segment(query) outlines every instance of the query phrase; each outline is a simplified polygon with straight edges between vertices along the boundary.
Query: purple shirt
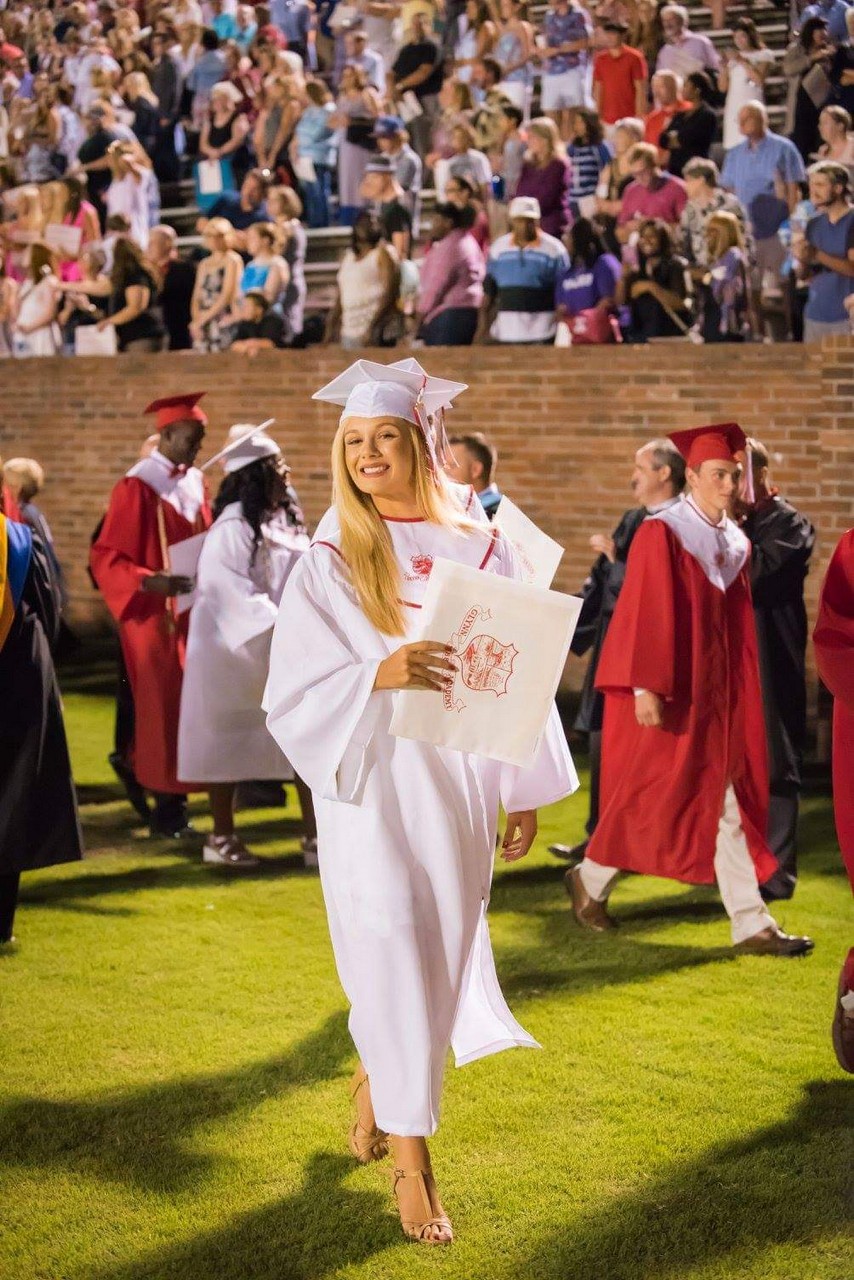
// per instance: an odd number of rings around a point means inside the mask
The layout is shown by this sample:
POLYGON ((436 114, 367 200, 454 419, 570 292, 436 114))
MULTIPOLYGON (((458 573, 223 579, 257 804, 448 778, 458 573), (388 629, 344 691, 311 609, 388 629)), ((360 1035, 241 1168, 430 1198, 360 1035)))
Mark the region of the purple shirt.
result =
POLYGON ((569 162, 555 156, 543 169, 528 162, 523 165, 515 196, 533 196, 539 201, 541 212, 541 229, 548 234, 560 240, 570 221, 569 192, 571 172, 569 162))
POLYGON ((557 280, 555 290, 555 305, 565 307, 569 315, 573 316, 593 308, 604 298, 614 298, 621 275, 621 264, 612 254, 601 254, 591 268, 580 262, 571 266, 557 280))
MULTIPOLYGON (((561 14, 552 8, 547 11, 542 24, 542 32, 546 40, 547 47, 556 47, 588 38, 592 36, 592 23, 586 11, 580 7, 572 5, 566 14, 561 14)), ((558 75, 587 64, 589 53, 585 52, 564 53, 549 58, 544 67, 544 75, 558 75)))
POLYGON ((420 263, 420 282, 419 309, 425 323, 448 308, 480 308, 483 301, 483 282, 486 270, 484 256, 477 242, 469 231, 454 230, 441 239, 434 242, 420 263))
POLYGON ((621 225, 638 218, 659 218, 669 225, 678 224, 687 201, 687 192, 682 180, 671 175, 662 175, 649 189, 635 180, 631 181, 625 190, 617 223, 621 225))
POLYGON ((718 71, 720 67, 720 57, 708 36, 688 32, 677 42, 665 44, 658 53, 655 70, 658 72, 666 70, 672 71, 684 79, 687 75, 699 70, 709 70, 718 71))

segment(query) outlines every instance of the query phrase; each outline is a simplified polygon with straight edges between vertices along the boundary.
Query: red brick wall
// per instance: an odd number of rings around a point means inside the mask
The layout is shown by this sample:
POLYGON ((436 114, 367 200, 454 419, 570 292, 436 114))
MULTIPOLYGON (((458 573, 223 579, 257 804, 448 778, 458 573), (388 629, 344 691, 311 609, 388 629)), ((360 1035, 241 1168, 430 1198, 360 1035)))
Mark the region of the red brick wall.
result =
MULTIPOLYGON (((633 453, 641 442, 676 428, 735 418, 768 446, 775 458, 774 477, 786 496, 809 515, 820 532, 818 559, 809 581, 808 600, 813 608, 823 565, 839 536, 854 520, 854 341, 839 338, 818 347, 753 345, 718 349, 685 345, 559 350, 486 347, 422 353, 429 370, 471 384, 450 418, 453 430, 477 428, 491 435, 500 451, 499 482, 516 502, 567 549, 555 586, 577 591, 593 558, 587 542, 592 532, 609 532, 632 499, 627 487, 633 453)), ((305 352, 264 354, 258 357, 180 355, 4 362, 0 455, 31 454, 44 464, 49 481, 42 500, 70 578, 73 618, 79 626, 104 624, 104 612, 85 575, 88 539, 114 483, 133 462, 149 426, 140 411, 151 397, 206 387, 210 451, 219 447, 230 423, 276 417, 275 431, 293 468, 295 482, 311 521, 321 516, 329 497, 328 450, 336 419, 334 408, 310 401, 310 394, 344 367, 348 358, 340 350, 315 348, 305 352)), ((569 675, 575 684, 580 665, 572 660, 569 675)))

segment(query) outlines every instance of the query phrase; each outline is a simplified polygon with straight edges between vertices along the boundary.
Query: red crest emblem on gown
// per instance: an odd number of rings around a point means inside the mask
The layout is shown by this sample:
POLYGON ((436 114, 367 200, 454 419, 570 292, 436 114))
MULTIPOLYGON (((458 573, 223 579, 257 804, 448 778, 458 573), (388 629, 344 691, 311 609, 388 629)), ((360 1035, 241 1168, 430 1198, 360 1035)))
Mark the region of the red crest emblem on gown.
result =
POLYGON ((411 564, 414 575, 420 579, 424 579, 428 578, 433 566, 433 558, 428 554, 421 553, 411 557, 411 564))
POLYGON ((506 645, 501 643, 493 636, 482 634, 473 638, 459 656, 461 676, 467 687, 477 692, 492 691, 499 697, 506 694, 508 682, 513 672, 513 663, 519 652, 513 644, 506 645))

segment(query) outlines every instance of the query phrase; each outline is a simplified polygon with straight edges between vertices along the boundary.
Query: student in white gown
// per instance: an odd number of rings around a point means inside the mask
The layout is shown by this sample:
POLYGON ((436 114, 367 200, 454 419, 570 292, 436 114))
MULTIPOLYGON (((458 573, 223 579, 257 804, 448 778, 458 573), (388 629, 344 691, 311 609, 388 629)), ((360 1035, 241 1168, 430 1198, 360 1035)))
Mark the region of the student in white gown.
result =
MULTIPOLYGON (((190 617, 181 701, 178 744, 178 779, 206 786, 215 826, 203 849, 203 862, 244 870, 259 863, 234 830, 234 795, 237 781, 266 779, 283 781, 294 776, 290 764, 267 729, 262 704, 273 627, 286 580, 309 543, 296 497, 288 482, 289 471, 278 444, 267 434, 245 425, 231 430, 234 437, 223 453, 224 478, 214 505, 214 523, 206 536, 197 568, 196 593, 190 617)), ((310 791, 296 778, 306 825, 304 851, 315 840, 310 791)))
POLYGON ((527 770, 389 734, 394 689, 415 688, 437 697, 453 669, 446 644, 411 641, 434 557, 445 557, 490 573, 516 576, 512 550, 499 531, 466 518, 442 474, 441 410, 464 386, 426 377, 418 367, 406 370, 360 361, 314 397, 345 406, 331 452, 337 528, 314 542, 288 581, 273 639, 265 703, 272 735, 313 791, 317 816, 320 872, 338 973, 351 1007, 349 1028, 361 1059, 351 1085, 357 1110, 349 1147, 362 1164, 394 1151, 394 1189, 405 1234, 427 1244, 447 1244, 453 1233, 438 1196, 425 1139, 436 1130, 446 1055, 451 1045, 458 1066, 507 1047, 537 1045, 510 1013, 498 985, 485 916, 490 891, 499 802, 508 814, 500 855, 510 862, 526 855, 537 833, 536 808, 561 799, 578 787, 576 776, 555 709, 534 765, 527 770))

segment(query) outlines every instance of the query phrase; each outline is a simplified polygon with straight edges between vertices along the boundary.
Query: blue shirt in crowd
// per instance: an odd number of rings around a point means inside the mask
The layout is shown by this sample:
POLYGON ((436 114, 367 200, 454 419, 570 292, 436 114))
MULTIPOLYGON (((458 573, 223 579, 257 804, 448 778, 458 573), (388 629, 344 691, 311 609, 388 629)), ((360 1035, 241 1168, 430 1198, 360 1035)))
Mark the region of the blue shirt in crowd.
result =
MULTIPOLYGON (((560 14, 554 9, 549 9, 543 19, 542 30, 548 47, 556 47, 591 37, 593 28, 590 18, 586 11, 579 6, 573 4, 565 14, 560 14)), ((548 59, 544 66, 544 75, 558 75, 587 64, 588 52, 577 52, 559 54, 548 59)))
MULTIPOLYGON (((804 314, 807 319, 824 323, 844 322, 848 316, 844 303, 849 294, 854 292, 854 279, 819 265, 809 281, 808 296, 804 314)), ((842 259, 848 259, 849 249, 854 248, 854 208, 833 223, 825 212, 810 219, 806 227, 806 237, 808 242, 820 251, 842 259)))
POLYGON ((522 248, 515 243, 510 232, 493 242, 489 251, 484 289, 487 296, 496 302, 497 313, 491 332, 496 341, 516 343, 546 343, 554 338, 556 324, 554 312, 554 292, 557 280, 569 265, 568 252, 559 240, 541 231, 536 241, 522 248))
POLYGON ((846 19, 846 15, 849 5, 843 0, 818 0, 804 8, 794 29, 796 35, 800 31, 807 20, 813 17, 821 18, 827 23, 829 35, 834 44, 849 44, 849 39, 846 19))
POLYGON ((223 12, 213 18, 211 24, 212 27, 221 41, 227 41, 236 38, 239 33, 239 29, 235 18, 232 14, 223 12))
POLYGON ((316 165, 331 167, 335 164, 337 145, 336 133, 329 124, 329 116, 335 112, 335 104, 331 102, 324 105, 311 104, 304 111, 295 128, 295 135, 300 157, 309 159, 316 165))
POLYGON ((601 172, 612 160, 612 152, 606 143, 602 142, 597 144, 583 144, 571 143, 567 149, 571 162, 571 174, 570 197, 576 200, 595 194, 601 172))
MULTIPOLYGON (((752 207, 757 198, 775 196, 775 181, 778 177, 784 182, 803 182, 807 179, 801 154, 790 140, 772 132, 768 132, 755 146, 746 140, 726 153, 721 176, 721 185, 733 192, 745 208, 752 221, 762 221, 753 217, 752 207)), ((764 237, 757 225, 756 237, 761 240, 774 232, 766 231, 764 237)))
POLYGON ((209 96, 214 85, 224 80, 227 75, 227 71, 225 55, 220 50, 210 50, 202 54, 188 75, 187 84, 192 92, 209 96))
POLYGON ((290 45, 295 43, 306 45, 311 21, 311 10, 305 0, 272 0, 270 7, 270 14, 271 22, 281 30, 290 45))

